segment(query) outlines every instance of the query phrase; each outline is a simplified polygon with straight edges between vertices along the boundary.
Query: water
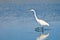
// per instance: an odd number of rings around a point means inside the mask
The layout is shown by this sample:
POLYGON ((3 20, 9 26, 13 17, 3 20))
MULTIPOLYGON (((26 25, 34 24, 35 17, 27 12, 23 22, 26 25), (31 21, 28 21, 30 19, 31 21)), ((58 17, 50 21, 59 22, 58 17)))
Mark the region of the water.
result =
POLYGON ((40 26, 36 21, 34 17, 32 12, 31 12, 28 10, 32 8, 36 10, 38 18, 40 18, 48 22, 50 25, 48 28, 52 29, 51 30, 46 32, 50 34, 49 35, 45 40, 60 40, 59 36, 60 38, 60 30, 59 32, 60 28, 60 4, 26 4, 24 5, 23 3, 23 5, 15 3, 2 3, 4 4, 0 4, 0 40, 36 40, 38 36, 39 37, 41 33, 42 32, 37 32, 36 33, 35 28, 40 27, 40 26))

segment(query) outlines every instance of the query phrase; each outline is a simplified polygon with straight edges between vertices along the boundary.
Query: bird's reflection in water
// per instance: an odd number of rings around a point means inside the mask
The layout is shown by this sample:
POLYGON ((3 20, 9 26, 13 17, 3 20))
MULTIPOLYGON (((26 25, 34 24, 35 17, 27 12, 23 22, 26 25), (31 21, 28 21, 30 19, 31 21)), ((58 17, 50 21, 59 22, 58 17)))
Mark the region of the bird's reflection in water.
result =
POLYGON ((45 40, 49 35, 48 31, 51 30, 47 28, 45 29, 41 27, 38 27, 36 28, 35 29, 36 32, 41 32, 41 36, 40 34, 39 37, 38 36, 36 40, 45 40), (47 30, 47 34, 46 32, 47 30))
POLYGON ((38 36, 36 40, 45 40, 49 35, 49 33, 45 34, 41 34, 39 37, 38 36))

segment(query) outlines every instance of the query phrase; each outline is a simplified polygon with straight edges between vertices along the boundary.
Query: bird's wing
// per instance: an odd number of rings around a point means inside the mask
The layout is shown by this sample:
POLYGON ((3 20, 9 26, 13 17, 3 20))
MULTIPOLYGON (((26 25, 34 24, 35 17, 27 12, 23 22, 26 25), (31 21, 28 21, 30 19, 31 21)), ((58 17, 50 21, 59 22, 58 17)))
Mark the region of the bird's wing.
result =
POLYGON ((48 25, 49 27, 49 25, 46 21, 39 19, 38 18, 37 22, 42 25, 48 25))

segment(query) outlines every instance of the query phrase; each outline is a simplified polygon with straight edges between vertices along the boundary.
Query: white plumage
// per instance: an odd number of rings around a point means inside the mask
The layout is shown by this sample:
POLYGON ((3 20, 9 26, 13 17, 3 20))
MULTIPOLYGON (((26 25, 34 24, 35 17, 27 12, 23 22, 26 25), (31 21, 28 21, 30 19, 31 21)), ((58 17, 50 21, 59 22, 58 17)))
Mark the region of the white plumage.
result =
POLYGON ((34 12, 34 16, 36 20, 42 27, 47 26, 49 26, 49 24, 43 20, 42 19, 38 19, 36 15, 36 13, 34 9, 29 10, 33 12, 34 12))

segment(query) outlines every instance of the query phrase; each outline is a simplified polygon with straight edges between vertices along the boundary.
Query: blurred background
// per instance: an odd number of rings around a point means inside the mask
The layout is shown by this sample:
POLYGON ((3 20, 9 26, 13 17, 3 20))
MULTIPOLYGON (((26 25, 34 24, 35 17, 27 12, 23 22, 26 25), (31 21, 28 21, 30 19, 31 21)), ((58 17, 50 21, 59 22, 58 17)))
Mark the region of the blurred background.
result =
POLYGON ((32 12, 31 12, 28 10, 33 8, 34 10, 35 8, 38 18, 40 18, 48 22, 50 25, 48 28, 51 28, 53 30, 47 31, 49 34, 48 38, 45 39, 48 40, 60 40, 60 0, 0 0, 0 40, 36 40, 37 37, 40 36, 41 33, 40 32, 36 32, 35 29, 36 27, 40 27, 40 26, 36 21, 32 12))

